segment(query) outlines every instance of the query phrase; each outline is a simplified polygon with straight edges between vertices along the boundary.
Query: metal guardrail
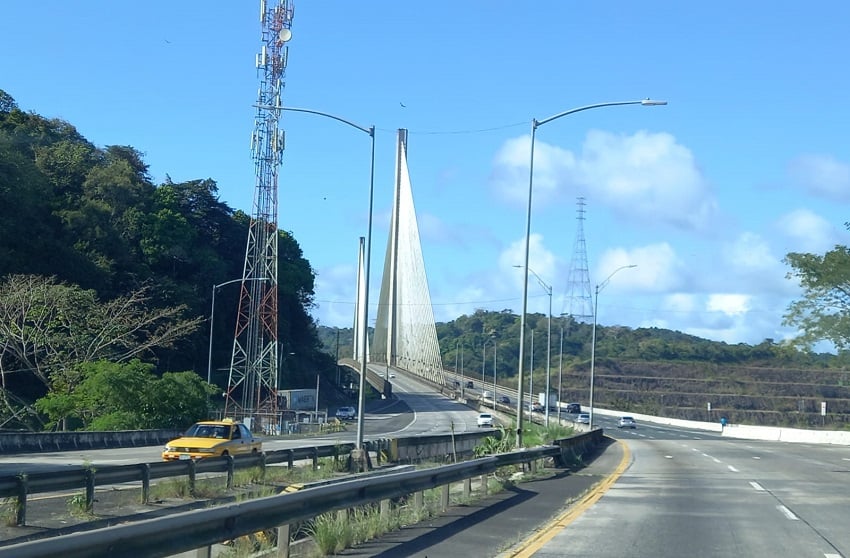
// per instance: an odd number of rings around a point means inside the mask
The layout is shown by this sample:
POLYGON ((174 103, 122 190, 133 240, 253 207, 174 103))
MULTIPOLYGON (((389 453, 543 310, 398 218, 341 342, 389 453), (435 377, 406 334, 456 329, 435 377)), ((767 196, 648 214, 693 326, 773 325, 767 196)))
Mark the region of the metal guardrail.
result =
POLYGON ((89 558, 123 556, 165 557, 182 552, 204 548, 220 542, 310 519, 321 514, 403 496, 493 472, 502 466, 518 464, 561 455, 563 448, 558 446, 545 446, 538 448, 522 450, 429 469, 354 480, 207 509, 184 512, 138 522, 1 547, 0 555, 21 558, 89 558))
MULTIPOLYGON (((253 467, 263 468, 267 465, 286 463, 291 469, 296 461, 312 459, 315 469, 318 458, 343 456, 355 448, 352 443, 285 449, 249 455, 215 457, 196 461, 190 460, 85 468, 37 473, 24 473, 13 476, 0 477, 0 498, 16 498, 16 525, 26 526, 27 500, 29 494, 42 493, 81 488, 85 489, 85 509, 92 512, 96 485, 117 484, 142 481, 142 503, 148 503, 151 479, 187 476, 189 480, 189 492, 194 493, 196 475, 200 473, 227 473, 227 489, 232 488, 234 470, 253 467)), ((379 457, 386 443, 383 439, 366 443, 379 457)))

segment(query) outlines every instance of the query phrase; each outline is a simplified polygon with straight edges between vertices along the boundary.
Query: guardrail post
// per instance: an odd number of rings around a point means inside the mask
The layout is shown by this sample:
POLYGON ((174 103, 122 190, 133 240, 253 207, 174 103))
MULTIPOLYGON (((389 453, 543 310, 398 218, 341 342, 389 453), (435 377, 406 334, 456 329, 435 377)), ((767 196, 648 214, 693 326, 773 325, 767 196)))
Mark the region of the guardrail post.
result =
POLYGON ((442 512, 446 512, 448 510, 450 499, 450 484, 446 484, 442 486, 441 497, 441 508, 442 512))
POLYGON ((212 554, 212 550, 211 546, 205 546, 197 549, 196 558, 211 558, 212 554))
POLYGON ((234 482, 234 458, 230 455, 226 455, 226 490, 232 490, 234 482))
POLYGON ((464 498, 469 498, 471 494, 471 478, 466 478, 463 482, 463 494, 464 498))
POLYGON ((93 509, 94 500, 95 478, 95 470, 92 468, 85 468, 85 477, 86 485, 85 489, 86 507, 86 512, 91 513, 93 509))
POLYGON ((415 493, 414 494, 414 506, 417 510, 421 510, 424 506, 424 493, 420 491, 415 493))
POLYGON ((265 480, 267 464, 266 463, 267 457, 264 452, 259 454, 259 465, 261 472, 261 480, 265 480))
POLYGON ((196 494, 196 464, 194 460, 190 459, 187 463, 188 467, 188 474, 189 494, 194 498, 196 494))
POLYGON ((313 447, 312 450, 312 467, 315 472, 318 468, 318 456, 319 452, 317 447, 313 447))
POLYGON ((294 459, 293 457, 294 453, 291 449, 286 451, 288 451, 287 461, 289 470, 294 468, 294 459))
POLYGON ((481 491, 484 496, 487 496, 489 487, 488 484, 488 477, 486 474, 482 474, 480 478, 481 486, 481 491))
POLYGON ((533 459, 529 461, 529 466, 531 474, 535 474, 537 471, 537 459, 533 459))
POLYGON ((26 522, 27 501, 28 485, 28 478, 26 473, 22 473, 18 475, 18 493, 16 515, 16 522, 17 526, 25 526, 26 522))
POLYGON ((290 524, 286 524, 277 527, 277 551, 276 558, 290 558, 290 524))
POLYGON ((380 501, 380 516, 383 521, 389 518, 390 512, 390 508, 391 502, 388 498, 380 501))
POLYGON ((150 494, 150 464, 144 463, 140 464, 142 480, 141 503, 146 504, 149 502, 150 494))

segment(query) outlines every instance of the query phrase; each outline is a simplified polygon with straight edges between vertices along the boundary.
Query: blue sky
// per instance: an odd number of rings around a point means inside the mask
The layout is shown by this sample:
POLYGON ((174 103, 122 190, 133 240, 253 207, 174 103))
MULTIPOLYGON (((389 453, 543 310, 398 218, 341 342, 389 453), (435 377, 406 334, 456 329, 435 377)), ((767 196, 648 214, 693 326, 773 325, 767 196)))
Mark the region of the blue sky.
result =
MULTIPOLYGON (((392 196, 396 128, 409 129, 409 165, 435 317, 443 322, 480 309, 520 311, 524 244, 530 122, 585 104, 651 98, 668 100, 665 107, 608 107, 574 114, 541 126, 537 131, 530 267, 554 289, 553 313, 567 311, 568 276, 577 229, 576 198, 586 199, 584 227, 591 284, 595 286, 621 265, 638 265, 618 272, 599 294, 599 324, 668 328, 732 343, 783 339, 794 333, 780 324, 786 307, 800 292, 781 259, 792 250, 821 253, 849 241, 850 163, 847 55, 850 3, 835 1, 793 2, 530 2, 437 0, 429 2, 296 2, 283 104, 333 113, 377 130, 373 277, 380 276, 392 196)), ((254 182, 250 143, 258 81, 253 59, 260 45, 259 2, 151 0, 142 4, 106 1, 6 0, 0 27, 0 84, 24 109, 67 120, 96 145, 129 144, 145 153, 154 181, 214 178, 227 204, 250 212, 254 182)), ((358 238, 367 232, 369 136, 326 118, 285 112, 287 147, 279 180, 280 226, 294 234, 318 275, 315 316, 321 325, 352 326, 358 238)), ((529 311, 547 312, 548 297, 532 277, 529 287, 529 311)), ((370 300, 377 301, 378 279, 370 300)))

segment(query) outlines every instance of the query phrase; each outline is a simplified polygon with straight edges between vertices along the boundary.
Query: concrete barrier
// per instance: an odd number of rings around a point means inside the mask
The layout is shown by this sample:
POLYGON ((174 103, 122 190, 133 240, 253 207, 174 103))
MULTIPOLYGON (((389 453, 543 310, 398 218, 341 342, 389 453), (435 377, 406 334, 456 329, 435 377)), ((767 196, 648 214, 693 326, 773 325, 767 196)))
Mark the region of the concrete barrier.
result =
POLYGON ((731 438, 799 443, 829 444, 850 446, 850 431, 836 431, 816 430, 736 424, 728 424, 724 427, 719 423, 673 419, 605 409, 594 408, 594 413, 600 415, 618 417, 626 414, 633 417, 639 422, 653 423, 721 433, 722 436, 731 438))
POLYGON ((0 433, 0 454, 31 453, 59 451, 68 451, 84 449, 104 449, 120 447, 139 447, 160 445, 183 434, 183 430, 167 429, 158 430, 138 430, 134 431, 100 432, 79 431, 71 432, 49 432, 33 433, 29 432, 11 433, 0 433))

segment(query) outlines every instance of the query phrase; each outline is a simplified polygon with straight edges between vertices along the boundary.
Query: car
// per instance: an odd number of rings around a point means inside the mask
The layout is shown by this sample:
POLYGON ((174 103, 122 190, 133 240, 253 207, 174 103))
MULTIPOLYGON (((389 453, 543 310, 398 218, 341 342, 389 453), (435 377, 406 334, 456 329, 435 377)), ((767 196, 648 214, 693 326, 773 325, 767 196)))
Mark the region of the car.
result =
POLYGON ((482 396, 481 395, 482 400, 492 400, 493 398, 493 393, 490 391, 485 391, 487 390, 483 391, 482 396))
POLYGON ((618 421, 617 428, 629 428, 636 429, 636 422, 634 418, 630 416, 622 416, 618 421))
POLYGON ((196 460, 209 457, 242 455, 247 454, 259 454, 262 450, 262 441, 254 436, 245 424, 231 419, 225 419, 218 421, 201 421, 194 424, 179 438, 169 441, 162 452, 162 459, 166 461, 183 460, 196 460))
POLYGON ((493 427, 494 423, 493 415, 489 413, 480 413, 477 418, 477 427, 493 427))
POLYGON ((338 408, 335 414, 335 417, 340 420, 354 420, 357 415, 356 409, 352 406, 344 406, 338 408))
POLYGON ((467 381, 466 384, 466 388, 469 389, 474 389, 474 383, 471 381, 467 381))
POLYGON ((565 407, 564 412, 565 412, 569 414, 576 414, 581 413, 581 405, 578 403, 568 403, 565 407))
POLYGON ((538 402, 533 402, 531 408, 532 412, 543 413, 545 412, 544 406, 538 402))
POLYGON ((396 378, 396 374, 392 372, 390 372, 388 376, 389 376, 390 379, 392 379, 396 378))
POLYGON ((581 424, 590 424, 590 415, 587 413, 581 413, 576 417, 575 422, 581 424))
POLYGON ((509 397, 505 395, 503 395, 498 397, 498 403, 508 405, 512 404, 511 403, 511 401, 509 397))

